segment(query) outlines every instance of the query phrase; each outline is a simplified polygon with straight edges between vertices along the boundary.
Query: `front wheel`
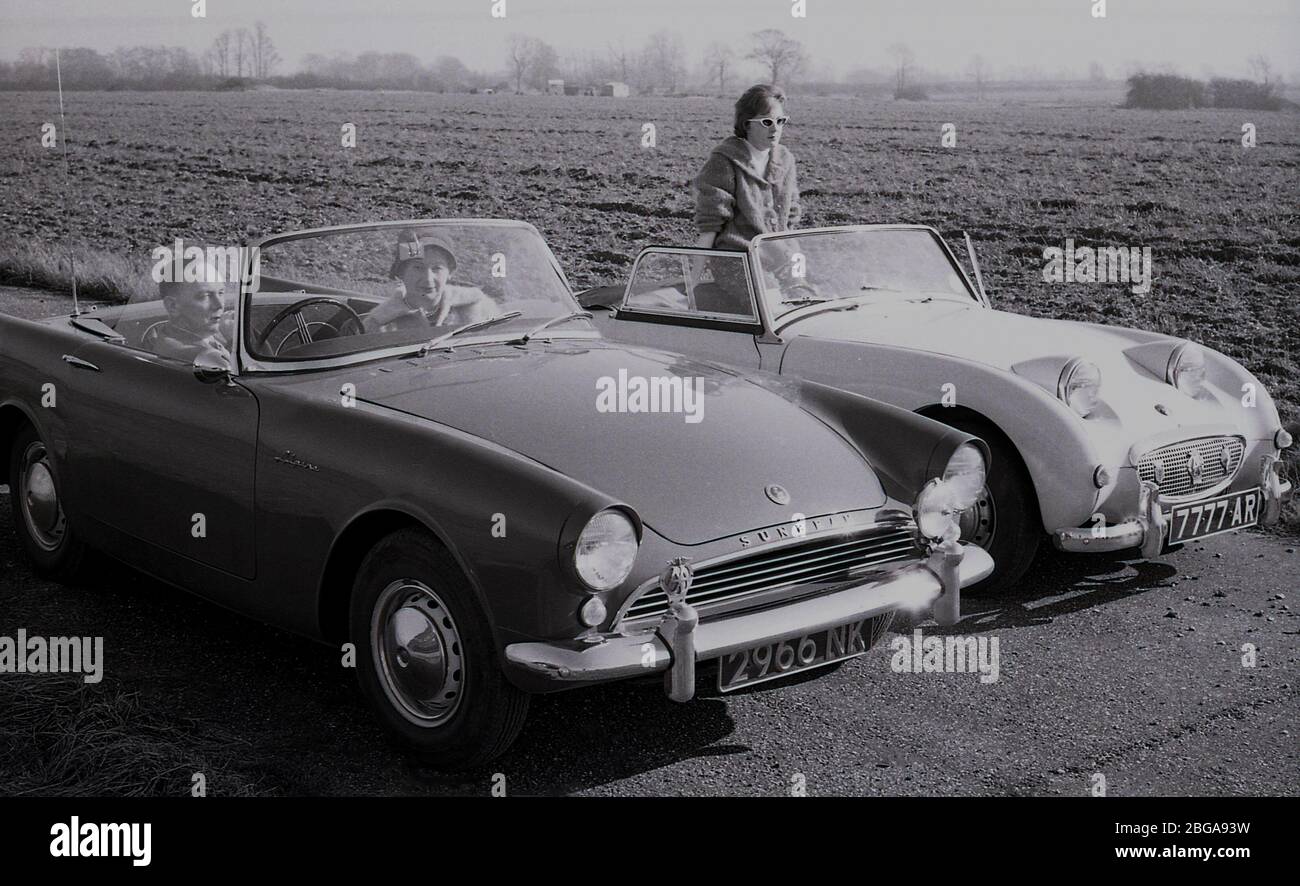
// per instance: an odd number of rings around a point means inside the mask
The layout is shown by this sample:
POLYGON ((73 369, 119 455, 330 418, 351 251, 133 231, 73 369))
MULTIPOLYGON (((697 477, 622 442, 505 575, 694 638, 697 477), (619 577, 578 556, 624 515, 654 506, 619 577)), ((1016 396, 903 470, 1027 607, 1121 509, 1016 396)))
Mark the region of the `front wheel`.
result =
POLYGON ((1034 489, 1021 459, 1008 440, 992 425, 976 421, 950 421, 950 425, 985 440, 990 449, 991 459, 986 484, 974 506, 963 513, 961 520, 961 542, 975 544, 989 552, 995 564, 993 574, 963 592, 975 596, 1000 594, 1014 586, 1030 568, 1043 535, 1034 489))
POLYGON ((441 768, 470 768, 485 763, 505 752, 523 727, 530 698, 507 681, 496 656, 489 624, 468 582, 448 554, 425 532, 406 528, 381 540, 366 557, 354 581, 350 617, 350 637, 356 648, 358 677, 362 692, 387 730, 404 746, 430 756, 432 764, 441 768))

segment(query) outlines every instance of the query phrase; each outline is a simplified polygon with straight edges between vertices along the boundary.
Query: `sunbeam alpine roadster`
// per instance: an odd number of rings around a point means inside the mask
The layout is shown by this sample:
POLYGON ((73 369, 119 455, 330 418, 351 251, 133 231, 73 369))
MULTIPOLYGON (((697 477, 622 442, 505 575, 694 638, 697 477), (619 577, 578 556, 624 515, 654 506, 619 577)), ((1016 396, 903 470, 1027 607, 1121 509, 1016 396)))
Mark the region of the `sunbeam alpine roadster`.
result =
POLYGON ((961 518, 962 538, 990 551, 996 572, 974 590, 995 591, 1013 584, 1027 570, 1043 537, 1059 549, 1082 552, 1136 549, 1151 558, 1193 539, 1275 521, 1292 487, 1280 474, 1279 453, 1293 443, 1266 389, 1245 368, 1224 355, 1185 340, 1133 329, 1029 317, 993 309, 980 281, 978 262, 967 238, 974 284, 935 229, 912 225, 874 225, 811 229, 755 237, 746 253, 652 246, 639 253, 626 286, 603 287, 578 294, 608 338, 672 350, 752 371, 767 370, 870 396, 980 436, 992 451, 987 487, 961 518))
POLYGON ((693 698, 697 663, 708 662, 724 692, 860 655, 878 639, 896 610, 932 611, 943 624, 958 619, 960 590, 986 577, 994 566, 986 550, 959 542, 960 516, 984 488, 988 446, 970 433, 829 386, 733 371, 671 353, 607 342, 578 305, 551 251, 532 225, 483 219, 372 224, 275 235, 242 252, 233 288, 208 264, 117 306, 34 322, 0 317, 0 441, 18 538, 39 573, 68 581, 84 573, 92 550, 108 553, 157 578, 264 621, 334 644, 353 644, 361 691, 392 735, 448 766, 476 765, 504 751, 521 729, 530 693, 660 673, 673 700, 693 698))

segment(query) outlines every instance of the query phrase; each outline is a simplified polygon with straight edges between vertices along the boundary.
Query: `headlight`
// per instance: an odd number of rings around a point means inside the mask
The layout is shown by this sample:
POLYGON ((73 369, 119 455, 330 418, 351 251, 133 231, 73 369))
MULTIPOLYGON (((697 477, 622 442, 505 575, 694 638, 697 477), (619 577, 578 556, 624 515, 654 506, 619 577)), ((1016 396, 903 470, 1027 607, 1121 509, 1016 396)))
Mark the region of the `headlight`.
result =
POLYGON ((1198 345, 1188 342, 1177 346, 1171 355, 1167 368, 1166 381, 1188 396, 1195 397, 1203 391, 1206 371, 1204 350, 1198 345))
POLYGON ((928 540, 937 541, 956 540, 960 535, 959 515, 964 509, 959 505, 953 488, 942 480, 935 479, 928 482, 922 490, 914 505, 914 516, 921 535, 928 540))
POLYGON ((1081 358, 1076 358, 1067 364, 1060 377, 1058 384, 1058 395, 1074 412, 1085 418, 1093 412, 1099 404, 1099 392, 1101 381, 1100 369, 1096 364, 1081 358))
POLYGON ((630 519, 621 511, 610 509, 597 513, 584 527, 577 541, 574 556, 575 569, 582 581, 595 590, 605 591, 616 587, 626 579, 634 564, 638 549, 636 530, 630 519))
POLYGON ((965 509, 973 506, 984 489, 986 481, 986 467, 983 455, 977 447, 970 443, 965 443, 958 447, 947 463, 942 480, 952 491, 955 502, 959 509, 965 509))

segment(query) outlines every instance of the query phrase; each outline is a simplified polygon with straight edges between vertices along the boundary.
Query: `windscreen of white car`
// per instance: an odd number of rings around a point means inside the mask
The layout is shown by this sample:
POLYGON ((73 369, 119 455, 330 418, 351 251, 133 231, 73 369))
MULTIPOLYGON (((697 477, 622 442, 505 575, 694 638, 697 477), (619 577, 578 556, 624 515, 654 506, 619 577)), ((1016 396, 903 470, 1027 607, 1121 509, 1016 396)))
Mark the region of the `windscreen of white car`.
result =
POLYGON ((801 233, 762 240, 758 251, 765 296, 773 319, 810 304, 839 300, 943 299, 969 302, 975 299, 951 259, 930 231, 913 229, 852 230, 801 233))

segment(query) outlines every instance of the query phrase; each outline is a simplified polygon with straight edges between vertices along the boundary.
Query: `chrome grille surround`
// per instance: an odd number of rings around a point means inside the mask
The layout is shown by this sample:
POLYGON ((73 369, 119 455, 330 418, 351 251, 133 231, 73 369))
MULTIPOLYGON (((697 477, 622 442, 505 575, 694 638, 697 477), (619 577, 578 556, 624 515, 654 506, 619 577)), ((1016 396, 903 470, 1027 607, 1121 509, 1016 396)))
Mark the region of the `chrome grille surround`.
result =
MULTIPOLYGON (((896 564, 917 561, 922 557, 913 523, 899 521, 846 532, 829 533, 786 543, 770 544, 708 560, 694 566, 694 578, 686 600, 699 610, 701 620, 707 620, 720 606, 798 586, 840 582, 890 568, 896 564)), ((656 578, 634 591, 615 619, 615 625, 641 626, 667 613, 667 599, 656 578)), ((772 600, 774 606, 787 598, 772 600)))
POLYGON ((1229 435, 1217 435, 1189 439, 1148 450, 1137 461, 1139 480, 1154 482, 1158 487, 1160 500, 1166 502, 1184 501, 1215 494, 1229 485, 1245 460, 1245 438, 1229 435), (1194 481, 1191 465, 1194 458, 1199 460, 1202 472, 1200 482, 1194 481), (1225 452, 1227 456, 1227 464, 1222 463, 1225 452))

